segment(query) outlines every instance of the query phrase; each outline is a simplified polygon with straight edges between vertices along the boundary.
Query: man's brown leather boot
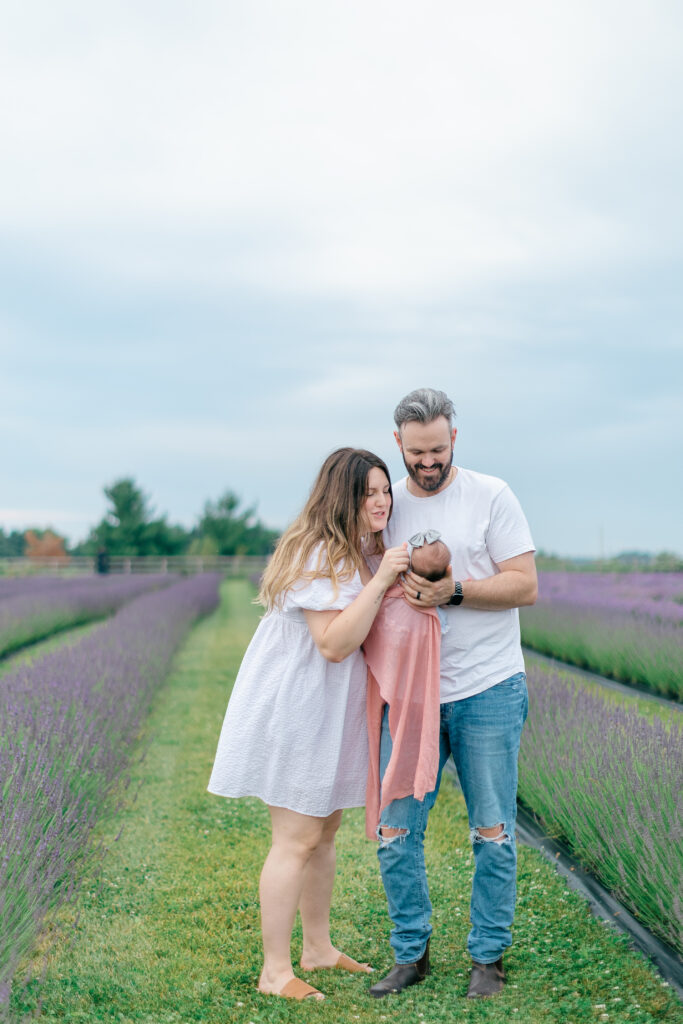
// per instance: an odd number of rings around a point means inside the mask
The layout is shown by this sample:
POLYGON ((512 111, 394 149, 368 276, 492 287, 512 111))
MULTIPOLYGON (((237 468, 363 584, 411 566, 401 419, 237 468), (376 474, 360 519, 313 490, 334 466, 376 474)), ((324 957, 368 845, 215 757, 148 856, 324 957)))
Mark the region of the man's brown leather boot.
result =
POLYGON ((399 965, 395 964, 387 976, 378 982, 369 989, 370 994, 376 998, 381 998, 387 995, 402 992, 405 988, 421 982, 430 973, 429 958, 429 939, 422 957, 416 963, 399 965))
POLYGON ((473 960, 467 998, 489 997, 496 995, 502 991, 505 979, 502 963, 502 956, 496 962, 484 965, 473 960))

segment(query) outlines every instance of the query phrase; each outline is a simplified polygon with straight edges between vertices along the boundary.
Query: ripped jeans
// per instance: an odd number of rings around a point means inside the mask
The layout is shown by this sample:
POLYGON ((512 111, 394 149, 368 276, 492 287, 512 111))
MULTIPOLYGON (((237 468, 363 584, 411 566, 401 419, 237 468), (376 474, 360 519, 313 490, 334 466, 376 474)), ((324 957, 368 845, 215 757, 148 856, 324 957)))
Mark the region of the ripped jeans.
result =
MULTIPOLYGON (((482 692, 465 699, 441 704, 440 747, 439 769, 435 789, 420 802, 411 796, 392 801, 382 813, 380 827, 405 830, 398 836, 380 839, 378 858, 393 927, 390 940, 398 964, 413 963, 422 957, 431 932, 431 906, 425 868, 423 843, 429 811, 436 801, 444 765, 452 752, 467 807, 475 865, 470 908, 471 929, 466 944, 473 961, 493 964, 510 944, 516 893, 516 849, 515 840, 517 763, 521 732, 527 715, 528 703, 525 673, 518 673, 482 692), (500 824, 504 828, 499 840, 485 838, 478 830, 488 830, 500 824)), ((391 753, 392 743, 385 707, 380 748, 380 776, 384 774, 391 753)))

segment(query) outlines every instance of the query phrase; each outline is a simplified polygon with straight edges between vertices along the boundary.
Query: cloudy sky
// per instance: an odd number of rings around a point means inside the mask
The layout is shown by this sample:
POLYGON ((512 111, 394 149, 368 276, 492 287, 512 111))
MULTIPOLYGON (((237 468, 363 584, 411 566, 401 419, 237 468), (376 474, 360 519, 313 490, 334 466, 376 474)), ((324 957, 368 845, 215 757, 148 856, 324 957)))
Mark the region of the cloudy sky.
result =
POLYGON ((342 444, 367 446, 387 458, 395 476, 402 468, 392 437, 392 410, 403 393, 426 384, 448 391, 458 409, 456 463, 508 479, 526 510, 538 547, 564 554, 612 554, 625 549, 683 551, 682 419, 683 319, 683 9, 677 0, 495 0, 479 5, 455 0, 272 0, 59 0, 9 0, 0 37, 0 367, 0 527, 51 526, 79 540, 105 511, 102 486, 125 474, 134 476, 159 512, 190 526, 206 500, 232 488, 270 525, 283 526, 295 515, 325 454, 342 444))

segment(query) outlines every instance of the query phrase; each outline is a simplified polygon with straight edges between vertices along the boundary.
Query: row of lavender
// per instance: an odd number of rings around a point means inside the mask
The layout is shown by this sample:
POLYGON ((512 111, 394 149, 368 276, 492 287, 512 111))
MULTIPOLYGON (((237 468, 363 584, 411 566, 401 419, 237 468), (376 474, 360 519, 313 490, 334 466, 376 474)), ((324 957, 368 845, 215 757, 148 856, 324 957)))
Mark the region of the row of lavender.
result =
POLYGON ((153 692, 166 673, 173 653, 194 620, 217 606, 219 577, 205 574, 138 597, 79 641, 6 672, 0 680, 0 936, 0 1016, 9 996, 9 988, 17 963, 32 945, 46 913, 71 897, 94 850, 87 840, 109 792, 120 777, 153 692))
POLYGON ((539 599, 535 606, 521 610, 522 637, 525 644, 539 651, 624 682, 638 684, 676 700, 683 700, 683 574, 637 574, 539 573, 539 599))
POLYGON ((18 580, 0 580, 0 657, 61 630, 107 616, 140 594, 171 585, 178 577, 160 574, 153 576, 93 577, 70 579, 59 579, 40 577, 18 580))
POLYGON ((527 659, 531 711, 524 732, 520 757, 519 798, 537 815, 549 834, 565 838, 578 857, 645 925, 679 951, 683 952, 683 748, 683 713, 665 708, 648 718, 637 710, 637 702, 598 688, 570 671, 558 671, 530 655, 527 659))
POLYGON ((540 591, 545 598, 552 600, 556 599, 631 613, 637 618, 653 619, 683 624, 683 573, 587 573, 565 572, 539 572, 540 591))

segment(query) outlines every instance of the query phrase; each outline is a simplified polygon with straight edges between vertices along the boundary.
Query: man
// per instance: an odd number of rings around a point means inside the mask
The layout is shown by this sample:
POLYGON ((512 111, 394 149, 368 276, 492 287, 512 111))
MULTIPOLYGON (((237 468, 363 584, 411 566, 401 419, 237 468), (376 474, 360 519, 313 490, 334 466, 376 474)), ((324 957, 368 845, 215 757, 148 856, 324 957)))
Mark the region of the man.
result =
MULTIPOLYGON (((527 522, 515 496, 504 481, 452 465, 456 429, 452 425, 455 409, 445 393, 424 387, 408 394, 395 409, 396 438, 408 475, 394 486, 392 518, 384 533, 386 545, 396 545, 427 525, 439 531, 452 553, 452 567, 441 581, 431 582, 411 571, 403 582, 406 599, 416 607, 437 606, 448 609, 448 627, 441 639, 440 697, 441 705, 439 770, 435 790, 419 802, 412 795, 392 802, 380 815, 378 857, 393 927, 391 937, 396 963, 387 976, 369 989, 378 998, 422 981, 428 972, 431 907, 424 863, 423 842, 429 811, 436 800, 444 764, 452 752, 467 806, 475 864, 470 911, 472 925, 467 946, 473 961, 467 997, 489 997, 503 990, 502 954, 510 944, 516 889, 516 853, 515 840, 517 761, 521 732, 527 711, 527 696, 517 607, 534 603, 537 593, 534 547, 527 522)), ((391 737, 385 713, 380 752, 380 774, 384 772, 391 753, 391 737)))

